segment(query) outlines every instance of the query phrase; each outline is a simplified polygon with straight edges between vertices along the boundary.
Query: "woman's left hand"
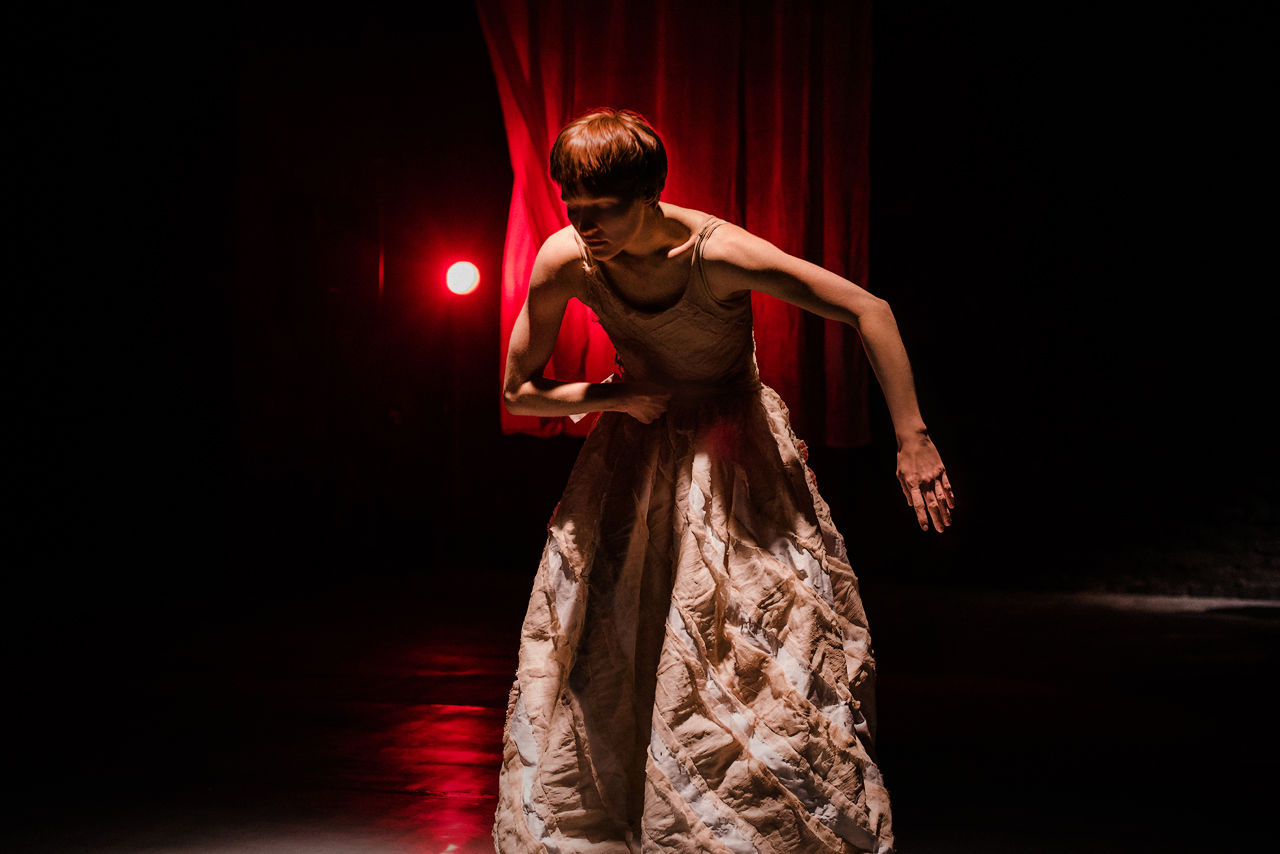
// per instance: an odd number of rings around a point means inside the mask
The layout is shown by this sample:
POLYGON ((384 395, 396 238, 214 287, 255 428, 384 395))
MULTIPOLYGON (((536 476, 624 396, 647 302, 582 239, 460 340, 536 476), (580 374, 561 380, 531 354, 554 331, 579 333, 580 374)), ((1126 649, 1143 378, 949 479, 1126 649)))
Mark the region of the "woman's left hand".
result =
POLYGON ((936 531, 941 532, 952 523, 951 510, 954 506, 954 494, 939 454, 928 435, 923 433, 900 443, 897 459, 897 477, 909 506, 914 510, 921 529, 928 532, 931 519, 936 531))

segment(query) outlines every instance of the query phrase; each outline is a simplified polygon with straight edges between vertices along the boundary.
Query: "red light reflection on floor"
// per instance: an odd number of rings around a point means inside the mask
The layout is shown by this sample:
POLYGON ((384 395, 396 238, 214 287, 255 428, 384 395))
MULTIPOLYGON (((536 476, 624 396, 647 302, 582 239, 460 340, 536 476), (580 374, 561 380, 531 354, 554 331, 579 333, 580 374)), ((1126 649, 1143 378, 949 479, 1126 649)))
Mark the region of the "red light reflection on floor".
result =
POLYGON ((395 768, 395 777, 406 782, 408 791, 417 794, 400 810, 384 817, 384 825, 411 832, 416 848, 424 852, 458 854, 490 854, 494 851, 491 838, 505 710, 491 707, 437 704, 412 707, 415 717, 396 726, 387 736, 388 744, 381 749, 381 761, 395 768))

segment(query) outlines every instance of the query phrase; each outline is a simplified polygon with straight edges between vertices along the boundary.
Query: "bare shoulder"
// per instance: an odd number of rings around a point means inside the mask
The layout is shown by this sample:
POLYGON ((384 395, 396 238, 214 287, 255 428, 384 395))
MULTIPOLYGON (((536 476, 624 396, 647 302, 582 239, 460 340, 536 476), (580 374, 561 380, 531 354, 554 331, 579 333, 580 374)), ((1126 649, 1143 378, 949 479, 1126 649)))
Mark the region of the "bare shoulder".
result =
POLYGON ((786 257, 776 246, 737 225, 725 222, 714 230, 704 243, 702 255, 704 262, 722 270, 757 270, 768 269, 777 265, 780 259, 786 257))
POLYGON ((571 226, 567 226, 547 237, 538 251, 530 278, 530 288, 542 292, 559 294, 566 298, 578 295, 583 279, 582 257, 571 226))
POLYGON ((694 233, 698 232, 712 215, 695 209, 686 208, 662 201, 660 205, 665 216, 681 223, 694 233))
POLYGON ((703 245, 702 256, 707 285, 715 297, 724 301, 739 297, 748 291, 760 289, 765 278, 790 271, 791 264, 796 260, 769 242, 732 223, 724 222, 710 234, 703 245))

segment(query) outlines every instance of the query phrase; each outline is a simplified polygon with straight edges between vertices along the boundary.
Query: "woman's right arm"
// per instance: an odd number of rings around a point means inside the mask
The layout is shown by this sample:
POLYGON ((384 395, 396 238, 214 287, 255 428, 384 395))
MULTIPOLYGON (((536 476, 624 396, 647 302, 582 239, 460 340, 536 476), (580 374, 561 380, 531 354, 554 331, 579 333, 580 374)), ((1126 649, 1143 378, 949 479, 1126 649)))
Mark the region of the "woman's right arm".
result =
POLYGON ((628 382, 616 383, 561 382, 544 377, 543 372, 552 354, 569 298, 576 295, 576 281, 582 274, 576 247, 566 246, 561 234, 553 235, 540 249, 531 274, 528 296, 511 332, 503 389, 503 401, 512 415, 561 416, 598 411, 625 411, 644 423, 652 422, 665 411, 669 395, 648 385, 628 382))

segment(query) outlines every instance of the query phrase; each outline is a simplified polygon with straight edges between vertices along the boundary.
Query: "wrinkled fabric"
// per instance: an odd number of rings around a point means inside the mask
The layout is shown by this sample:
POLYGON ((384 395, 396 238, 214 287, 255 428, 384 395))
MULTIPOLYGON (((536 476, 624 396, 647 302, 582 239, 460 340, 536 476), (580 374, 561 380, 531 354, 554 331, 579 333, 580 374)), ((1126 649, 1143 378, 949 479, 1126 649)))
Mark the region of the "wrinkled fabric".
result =
POLYGON ((519 664, 508 707, 494 836, 499 854, 570 854, 807 852, 892 852, 889 797, 874 759, 874 662, 857 580, 780 397, 757 379, 749 298, 722 303, 708 291, 701 266, 702 247, 721 222, 711 218, 699 233, 685 294, 663 311, 643 311, 626 304, 582 246, 586 301, 613 339, 627 376, 668 384, 676 393, 666 414, 648 426, 622 413, 603 413, 584 445, 553 517, 522 630, 519 664))

